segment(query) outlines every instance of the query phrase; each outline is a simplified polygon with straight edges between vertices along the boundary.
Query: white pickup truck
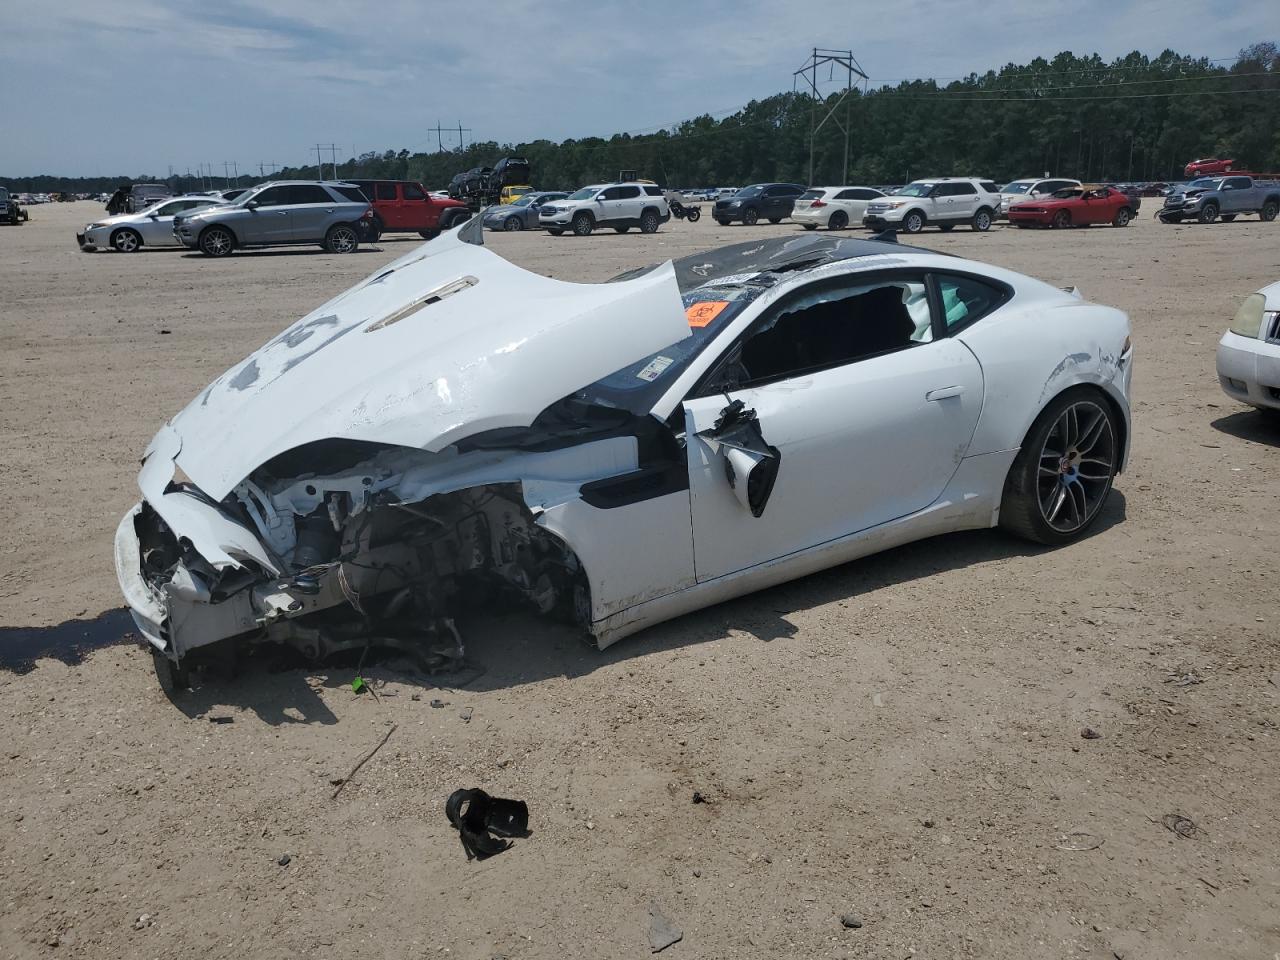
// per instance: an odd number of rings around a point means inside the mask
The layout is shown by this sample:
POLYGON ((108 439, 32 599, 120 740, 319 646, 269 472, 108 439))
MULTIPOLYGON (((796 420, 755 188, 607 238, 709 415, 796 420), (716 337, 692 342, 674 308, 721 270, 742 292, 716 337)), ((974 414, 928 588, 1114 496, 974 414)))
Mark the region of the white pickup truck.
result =
POLYGON ((1198 178, 1183 187, 1175 188, 1166 198, 1164 205, 1157 213, 1163 223, 1177 223, 1187 219, 1207 224, 1219 219, 1229 223, 1241 214, 1256 214, 1264 221, 1273 221, 1280 210, 1280 181, 1256 179, 1243 175, 1198 178))

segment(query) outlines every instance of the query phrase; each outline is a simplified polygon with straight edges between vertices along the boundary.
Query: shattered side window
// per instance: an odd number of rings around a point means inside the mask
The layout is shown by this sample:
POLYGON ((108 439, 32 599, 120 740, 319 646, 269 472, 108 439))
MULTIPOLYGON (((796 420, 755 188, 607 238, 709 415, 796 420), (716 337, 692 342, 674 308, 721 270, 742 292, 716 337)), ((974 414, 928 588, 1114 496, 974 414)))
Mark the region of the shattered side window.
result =
POLYGON ((761 287, 701 287, 683 294, 682 299, 690 327, 691 335, 661 350, 655 352, 597 381, 575 394, 576 398, 592 403, 628 410, 637 415, 645 415, 667 387, 742 310, 767 288, 761 287))

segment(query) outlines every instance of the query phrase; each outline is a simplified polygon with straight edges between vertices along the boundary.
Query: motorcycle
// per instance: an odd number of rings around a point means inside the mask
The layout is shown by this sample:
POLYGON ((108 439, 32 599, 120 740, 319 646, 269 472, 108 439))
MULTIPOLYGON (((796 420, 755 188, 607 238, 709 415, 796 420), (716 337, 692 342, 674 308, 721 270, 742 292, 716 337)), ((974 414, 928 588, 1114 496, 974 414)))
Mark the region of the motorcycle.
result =
POLYGON ((695 222, 700 218, 701 214, 700 207, 691 205, 687 205, 677 200, 673 200, 669 202, 669 207, 672 215, 678 219, 687 219, 690 223, 695 222))

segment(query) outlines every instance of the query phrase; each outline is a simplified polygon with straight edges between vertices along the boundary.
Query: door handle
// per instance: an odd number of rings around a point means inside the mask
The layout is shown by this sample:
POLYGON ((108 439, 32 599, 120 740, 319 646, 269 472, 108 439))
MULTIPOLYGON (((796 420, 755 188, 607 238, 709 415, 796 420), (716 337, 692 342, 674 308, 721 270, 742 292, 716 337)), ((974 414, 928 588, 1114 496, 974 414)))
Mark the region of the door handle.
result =
POLYGON ((957 397, 963 394, 965 388, 961 385, 953 385, 934 389, 926 393, 925 400, 932 402, 957 397))

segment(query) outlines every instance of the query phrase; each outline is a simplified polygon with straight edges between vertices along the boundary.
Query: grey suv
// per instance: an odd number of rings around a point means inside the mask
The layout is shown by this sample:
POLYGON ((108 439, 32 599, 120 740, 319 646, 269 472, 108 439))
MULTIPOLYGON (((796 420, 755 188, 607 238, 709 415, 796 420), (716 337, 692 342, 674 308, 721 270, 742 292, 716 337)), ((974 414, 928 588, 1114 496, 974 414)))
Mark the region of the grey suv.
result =
POLYGON ((281 181, 264 184, 251 190, 231 204, 212 207, 174 218, 174 237, 184 246, 214 257, 225 256, 238 247, 259 247, 283 245, 318 244, 331 253, 350 253, 356 250, 372 216, 371 205, 357 186, 343 183, 307 181, 281 181))

